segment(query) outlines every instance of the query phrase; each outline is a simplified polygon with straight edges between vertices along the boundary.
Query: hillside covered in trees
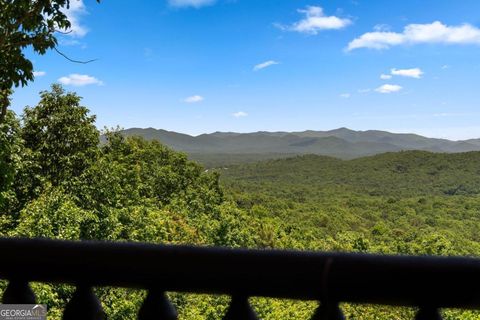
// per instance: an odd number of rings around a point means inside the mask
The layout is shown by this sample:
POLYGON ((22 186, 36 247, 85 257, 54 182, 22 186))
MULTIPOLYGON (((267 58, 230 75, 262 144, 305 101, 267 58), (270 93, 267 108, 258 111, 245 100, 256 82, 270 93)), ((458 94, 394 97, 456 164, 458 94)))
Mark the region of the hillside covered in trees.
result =
MULTIPOLYGON (((312 155, 229 167, 220 170, 223 184, 238 205, 254 215, 279 218, 289 231, 292 227, 298 235, 306 235, 315 242, 330 239, 331 249, 356 249, 366 251, 407 254, 479 255, 478 237, 480 200, 480 183, 478 177, 480 173, 480 153, 476 152, 457 154, 439 154, 417 151, 390 153, 347 161, 326 157, 312 155), (346 238, 351 240, 350 246, 344 247, 346 238)), ((310 246, 321 246, 317 243, 310 246)))
MULTIPOLYGON (((480 153, 440 154, 425 152, 398 152, 346 161, 328 157, 311 155, 206 170, 183 154, 175 151, 154 140, 148 141, 138 137, 126 137, 116 130, 101 132, 95 127, 95 117, 82 105, 80 97, 55 84, 50 91, 42 92, 40 101, 35 107, 27 107, 20 118, 10 111, 0 129, 0 235, 6 237, 39 237, 74 240, 139 241, 161 244, 182 244, 270 249, 286 249, 361 252, 397 254, 479 255, 480 205, 479 161, 480 153), (106 138, 100 143, 100 135, 106 138)), ((172 293, 170 297, 178 309, 181 319, 220 319, 229 303, 227 297, 189 295, 172 293)), ((102 287, 97 293, 111 319, 134 319, 146 292, 102 287)), ((317 305, 310 303, 252 298, 252 303, 262 319, 307 319, 317 305)), ((399 308, 344 305, 346 316, 356 319, 406 319, 412 317, 413 310, 399 308)), ((74 287, 33 284, 39 300, 48 304, 52 319, 59 319, 65 303, 73 293, 74 287)), ((446 311, 446 319, 476 319, 476 314, 465 311, 446 311)))

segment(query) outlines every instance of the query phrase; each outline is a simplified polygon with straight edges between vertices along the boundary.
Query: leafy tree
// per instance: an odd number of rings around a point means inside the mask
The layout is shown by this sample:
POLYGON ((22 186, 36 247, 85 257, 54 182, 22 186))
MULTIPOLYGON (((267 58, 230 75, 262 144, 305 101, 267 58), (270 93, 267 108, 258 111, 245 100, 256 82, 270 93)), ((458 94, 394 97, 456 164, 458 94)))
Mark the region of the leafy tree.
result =
POLYGON ((11 188, 20 166, 22 165, 21 160, 21 153, 23 148, 23 144, 20 135, 20 123, 13 112, 8 112, 4 123, 0 123, 0 214, 5 212, 10 199, 14 196, 12 188, 11 188))
POLYGON ((11 89, 15 86, 25 86, 28 82, 34 79, 32 62, 25 56, 24 50, 28 48, 41 55, 45 54, 50 49, 55 49, 57 45, 56 32, 60 30, 66 31, 70 28, 71 24, 64 10, 69 8, 71 2, 76 0, 0 0, 0 114, 0 123, 4 122, 9 104, 8 96, 11 94, 11 89))
POLYGON ((98 155, 99 132, 95 126, 95 116, 91 116, 88 109, 80 105, 81 98, 74 93, 66 93, 60 85, 54 84, 51 91, 41 92, 41 100, 35 108, 28 108, 24 109, 22 135, 25 145, 32 153, 33 161, 38 165, 37 172, 31 173, 41 175, 44 180, 54 186, 71 183, 73 179, 81 175, 96 159, 98 155))
POLYGON ((38 198, 28 204, 21 212, 18 225, 16 229, 12 231, 11 235, 25 237, 40 237, 56 239, 77 240, 85 238, 84 234, 88 231, 88 226, 97 219, 92 213, 81 209, 75 204, 71 196, 65 194, 59 189, 54 189, 46 192, 38 198))
POLYGON ((159 208, 167 206, 177 206, 177 208, 187 208, 192 212, 200 213, 209 212, 223 200, 217 174, 206 173, 201 166, 188 160, 185 154, 176 152, 164 146, 157 141, 149 141, 136 137, 125 138, 116 132, 106 132, 106 143, 101 147, 101 158, 82 175, 76 192, 81 198, 83 205, 99 210, 105 206, 122 207, 149 203, 159 208))
POLYGON ((20 160, 19 158, 19 150, 21 145, 20 134, 20 124, 13 112, 9 112, 5 123, 0 124, 0 192, 7 190, 14 178, 16 168, 20 160))

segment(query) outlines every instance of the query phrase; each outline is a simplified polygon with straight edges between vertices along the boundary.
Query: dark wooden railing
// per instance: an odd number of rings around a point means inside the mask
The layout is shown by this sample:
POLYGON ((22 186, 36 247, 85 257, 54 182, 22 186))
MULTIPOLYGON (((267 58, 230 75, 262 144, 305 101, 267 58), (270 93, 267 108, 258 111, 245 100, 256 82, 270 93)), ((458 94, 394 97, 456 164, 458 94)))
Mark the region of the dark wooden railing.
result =
POLYGON ((148 294, 140 310, 138 319, 145 320, 177 319, 177 313, 164 292, 186 292, 230 295, 233 299, 223 319, 257 319, 256 314, 249 305, 248 298, 257 296, 319 301, 319 307, 312 319, 343 319, 339 302, 365 303, 419 307, 416 319, 441 319, 439 308, 460 308, 473 309, 480 308, 480 260, 467 258, 384 256, 286 251, 235 250, 231 249, 156 245, 132 243, 76 242, 29 239, 0 239, 0 278, 10 280, 3 296, 3 303, 35 303, 35 296, 28 283, 32 281, 50 283, 65 283, 75 285, 77 290, 66 307, 63 319, 95 320, 104 318, 101 303, 92 291, 92 287, 107 286, 148 289, 148 294))

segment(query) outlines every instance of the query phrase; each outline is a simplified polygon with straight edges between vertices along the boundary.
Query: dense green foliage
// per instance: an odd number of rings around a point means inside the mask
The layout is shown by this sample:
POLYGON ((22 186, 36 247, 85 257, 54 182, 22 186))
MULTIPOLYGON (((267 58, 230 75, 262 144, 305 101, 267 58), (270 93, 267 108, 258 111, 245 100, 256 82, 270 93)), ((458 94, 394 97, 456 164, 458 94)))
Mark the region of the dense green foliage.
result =
POLYGON ((4 205, 9 197, 13 196, 11 188, 14 181, 15 175, 19 168, 21 160, 20 157, 22 146, 20 135, 20 124, 18 120, 12 112, 9 112, 6 117, 6 121, 0 124, 0 209, 3 213, 6 209, 4 205))
POLYGON ((57 186, 62 182, 68 181, 78 176, 96 160, 98 151, 97 147, 99 139, 99 134, 94 124, 96 118, 88 115, 88 109, 80 105, 80 98, 72 93, 67 93, 58 85, 52 85, 52 92, 42 92, 39 104, 36 108, 26 108, 24 112, 22 136, 26 148, 32 151, 34 160, 39 166, 40 171, 36 173, 43 177, 53 185, 57 186))
MULTIPOLYGON (((456 154, 438 154, 420 151, 408 152, 390 153, 347 161, 326 157, 310 155, 243 165, 230 166, 219 169, 227 194, 242 209, 248 211, 251 216, 262 217, 263 221, 274 221, 277 227, 270 231, 270 246, 309 249, 385 253, 390 254, 465 255, 480 256, 480 222, 480 152, 456 154)), ((412 317, 409 310, 386 308, 388 309, 348 306, 346 311, 353 319, 407 319, 412 317)), ((445 311, 445 319, 477 319, 478 314, 453 311, 445 311)))
MULTIPOLYGON (((100 144, 100 134, 94 125, 95 118, 81 103, 81 98, 54 85, 51 91, 42 92, 40 102, 33 108, 26 108, 20 120, 10 111, 0 129, 0 232, 2 236, 37 237, 74 240, 138 241, 155 243, 208 245, 234 247, 315 250, 333 250, 403 254, 479 255, 480 203, 479 193, 480 153, 448 154, 435 154, 424 152, 400 152, 347 161, 318 156, 305 156, 208 170, 155 140, 148 141, 138 137, 126 137, 117 131, 106 131, 100 144)), ((172 293, 170 297, 179 310, 181 319, 221 319, 228 304, 228 297, 207 296, 172 293)), ((134 319, 145 293, 141 291, 115 288, 98 288, 97 292, 110 319, 134 319)), ((316 307, 315 303, 257 298, 251 301, 262 319, 308 319, 316 307)), ((65 303, 72 295, 74 288, 64 285, 33 284, 39 301, 49 304, 49 317, 59 320, 65 303)), ((414 310, 389 307, 344 305, 345 314, 351 319, 409 319, 414 310)), ((459 311, 445 311, 446 319, 479 319, 475 313, 459 311)))
POLYGON ((480 169, 480 152, 457 154, 438 154, 416 151, 390 153, 347 161, 318 156, 306 156, 227 168, 222 170, 225 187, 233 193, 233 197, 239 206, 252 214, 278 218, 285 226, 282 230, 289 230, 305 238, 302 242, 311 248, 321 248, 327 244, 327 249, 414 254, 462 254, 479 255, 480 201, 480 183, 478 176, 480 169))

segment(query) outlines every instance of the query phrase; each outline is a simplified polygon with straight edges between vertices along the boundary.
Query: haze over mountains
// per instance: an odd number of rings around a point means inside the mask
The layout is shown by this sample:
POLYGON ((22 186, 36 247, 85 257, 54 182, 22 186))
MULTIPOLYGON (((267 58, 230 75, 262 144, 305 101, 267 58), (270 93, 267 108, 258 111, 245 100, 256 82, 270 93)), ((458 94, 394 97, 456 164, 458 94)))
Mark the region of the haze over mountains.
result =
POLYGON ((172 148, 193 155, 198 154, 217 155, 233 155, 302 154, 312 154, 332 156, 344 159, 349 159, 382 153, 406 150, 420 150, 436 152, 452 153, 474 151, 480 151, 480 139, 474 139, 462 141, 454 141, 443 139, 429 138, 414 134, 400 134, 374 130, 362 131, 356 131, 344 128, 327 131, 278 132, 260 132, 248 133, 218 132, 196 136, 152 128, 143 129, 139 128, 131 128, 121 132, 127 136, 140 136, 149 140, 155 139, 172 148))

